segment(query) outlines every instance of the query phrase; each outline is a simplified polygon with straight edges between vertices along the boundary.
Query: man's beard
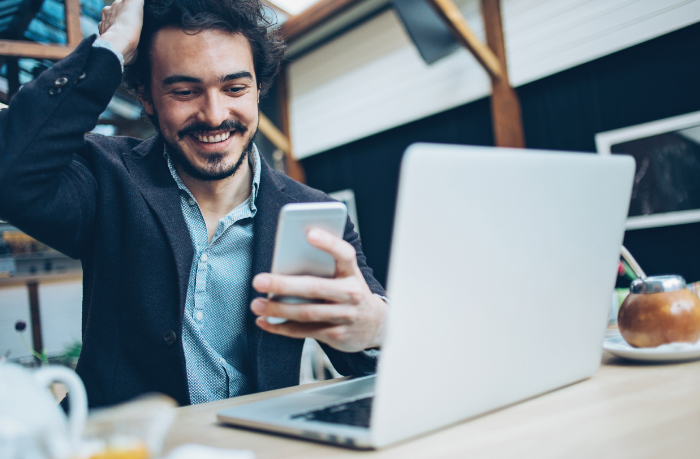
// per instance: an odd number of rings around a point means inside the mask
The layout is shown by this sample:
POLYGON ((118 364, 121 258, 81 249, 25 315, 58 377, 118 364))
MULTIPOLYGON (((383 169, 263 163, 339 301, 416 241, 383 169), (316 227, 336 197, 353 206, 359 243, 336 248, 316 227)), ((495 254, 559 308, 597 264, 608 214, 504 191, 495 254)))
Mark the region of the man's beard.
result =
MULTIPOLYGON (((204 168, 195 166, 186 156, 177 143, 166 141, 168 145, 168 151, 171 155, 173 160, 189 177, 201 181, 219 181, 231 177, 237 172, 252 150, 253 146, 253 140, 257 132, 257 128, 241 153, 236 163, 226 169, 224 164, 225 152, 206 153, 198 151, 194 153, 208 164, 204 168)), ((219 126, 213 128, 205 123, 193 123, 180 130, 177 134, 178 140, 183 140, 187 135, 198 134, 203 135, 208 132, 219 131, 236 131, 230 135, 238 133, 244 137, 249 129, 238 120, 226 120, 219 126)))

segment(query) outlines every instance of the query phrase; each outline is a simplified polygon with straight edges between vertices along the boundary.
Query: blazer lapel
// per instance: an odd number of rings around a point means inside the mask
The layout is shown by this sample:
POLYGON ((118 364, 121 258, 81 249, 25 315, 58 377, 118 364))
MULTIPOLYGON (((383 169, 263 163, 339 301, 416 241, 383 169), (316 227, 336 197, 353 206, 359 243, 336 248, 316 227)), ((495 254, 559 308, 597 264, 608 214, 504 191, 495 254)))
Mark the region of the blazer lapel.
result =
MULTIPOLYGON (((265 391, 298 384, 301 350, 304 341, 264 332, 255 324, 255 316, 248 308, 249 340, 250 349, 254 350, 254 360, 257 391, 265 391)), ((260 186, 256 202, 257 211, 254 220, 254 255, 251 278, 262 272, 270 272, 279 212, 283 205, 297 201, 284 192, 284 184, 277 178, 261 156, 261 173, 260 186)), ((250 300, 263 296, 251 288, 250 300)))
POLYGON ((164 145, 162 135, 157 135, 141 144, 128 153, 123 154, 126 166, 149 206, 157 217, 167 238, 173 253, 176 267, 179 290, 180 321, 181 325, 184 311, 191 266, 194 253, 187 226, 183 216, 180 201, 179 190, 167 166, 167 162, 164 156, 164 145))

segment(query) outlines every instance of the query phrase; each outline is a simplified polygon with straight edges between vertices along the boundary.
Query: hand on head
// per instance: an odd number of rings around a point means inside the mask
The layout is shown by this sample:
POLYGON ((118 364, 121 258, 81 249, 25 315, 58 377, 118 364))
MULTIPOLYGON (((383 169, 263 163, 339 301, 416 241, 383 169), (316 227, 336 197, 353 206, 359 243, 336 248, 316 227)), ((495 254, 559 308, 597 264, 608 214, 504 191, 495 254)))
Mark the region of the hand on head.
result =
POLYGON ((144 7, 144 0, 116 0, 109 6, 105 6, 102 10, 101 17, 101 21, 98 25, 101 38, 111 43, 115 50, 119 52, 123 55, 126 65, 133 63, 136 58, 137 50, 143 23, 144 7))
POLYGON ((259 298, 252 302, 251 309, 258 317, 256 324, 265 331, 296 338, 309 337, 324 342, 337 349, 346 352, 356 352, 381 345, 384 321, 387 306, 384 301, 371 292, 358 266, 354 247, 346 241, 320 229, 310 230, 306 238, 310 244, 332 255, 336 262, 336 276, 332 280, 309 276, 292 276, 266 273, 257 275, 253 281, 253 286, 259 293, 272 293, 276 295, 291 296, 324 300, 325 304, 287 304, 259 298), (288 322, 273 325, 267 322, 267 316, 286 318, 288 322))

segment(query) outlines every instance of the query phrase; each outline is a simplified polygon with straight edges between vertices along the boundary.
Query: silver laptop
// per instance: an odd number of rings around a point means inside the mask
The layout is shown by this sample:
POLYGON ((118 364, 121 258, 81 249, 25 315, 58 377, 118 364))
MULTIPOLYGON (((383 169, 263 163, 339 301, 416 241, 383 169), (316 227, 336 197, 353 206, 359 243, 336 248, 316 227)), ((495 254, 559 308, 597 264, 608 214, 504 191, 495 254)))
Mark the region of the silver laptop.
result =
POLYGON ((632 157, 426 144, 415 144, 408 148, 402 163, 389 270, 390 313, 376 376, 365 377, 230 408, 217 413, 221 422, 362 449, 383 447, 503 407, 592 376, 598 368, 636 165, 632 157))

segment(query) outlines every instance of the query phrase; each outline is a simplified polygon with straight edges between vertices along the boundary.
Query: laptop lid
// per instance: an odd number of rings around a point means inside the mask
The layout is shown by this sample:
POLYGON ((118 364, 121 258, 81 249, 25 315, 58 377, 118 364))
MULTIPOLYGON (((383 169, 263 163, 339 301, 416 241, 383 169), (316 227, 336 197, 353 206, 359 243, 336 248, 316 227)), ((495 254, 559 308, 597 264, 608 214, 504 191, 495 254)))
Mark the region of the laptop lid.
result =
POLYGON ((391 305, 378 371, 371 423, 371 444, 379 447, 487 412, 592 376, 598 367, 635 169, 632 157, 446 145, 416 144, 409 147, 402 162, 388 282, 391 305))

